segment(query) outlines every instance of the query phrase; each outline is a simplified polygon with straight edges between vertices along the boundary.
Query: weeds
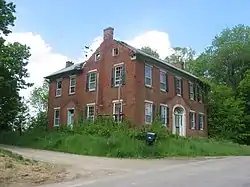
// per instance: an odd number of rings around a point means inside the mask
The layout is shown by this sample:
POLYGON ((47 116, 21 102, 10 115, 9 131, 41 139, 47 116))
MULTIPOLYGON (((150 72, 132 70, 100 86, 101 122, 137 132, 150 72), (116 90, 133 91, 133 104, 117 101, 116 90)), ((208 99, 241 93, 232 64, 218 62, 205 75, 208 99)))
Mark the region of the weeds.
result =
POLYGON ((0 142, 7 144, 34 148, 52 150, 87 155, 115 157, 154 158, 158 158, 172 156, 215 156, 238 155, 250 155, 250 148, 229 142, 223 141, 217 141, 212 139, 202 138, 194 138, 190 137, 184 138, 175 136, 169 133, 165 127, 156 123, 150 126, 134 127, 129 122, 117 123, 110 119, 99 118, 94 122, 84 122, 75 124, 74 128, 70 129, 65 126, 60 126, 60 128, 56 128, 52 131, 46 131, 34 129, 27 131, 21 136, 14 132, 2 134, 0 142), (158 135, 153 146, 147 146, 145 142, 145 134, 149 131, 154 132, 158 135))

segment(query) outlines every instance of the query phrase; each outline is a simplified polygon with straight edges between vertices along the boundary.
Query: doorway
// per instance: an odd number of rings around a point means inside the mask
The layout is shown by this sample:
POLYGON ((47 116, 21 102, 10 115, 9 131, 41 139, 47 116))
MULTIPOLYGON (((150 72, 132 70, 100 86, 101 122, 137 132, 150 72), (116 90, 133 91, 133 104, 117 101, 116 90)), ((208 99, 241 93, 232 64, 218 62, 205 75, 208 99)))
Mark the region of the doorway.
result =
POLYGON ((185 109, 181 106, 176 106, 175 108, 174 106, 173 115, 173 134, 176 134, 180 136, 186 136, 186 122, 185 117, 186 117, 185 113, 185 109))

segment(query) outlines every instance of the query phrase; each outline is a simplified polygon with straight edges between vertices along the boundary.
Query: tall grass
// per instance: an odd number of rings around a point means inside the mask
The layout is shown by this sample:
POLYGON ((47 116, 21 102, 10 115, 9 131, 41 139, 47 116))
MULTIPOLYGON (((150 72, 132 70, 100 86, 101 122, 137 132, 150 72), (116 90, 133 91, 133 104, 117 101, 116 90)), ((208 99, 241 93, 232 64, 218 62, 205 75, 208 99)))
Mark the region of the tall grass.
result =
POLYGON ((95 122, 84 122, 76 124, 73 129, 66 128, 66 126, 62 126, 52 131, 44 131, 35 129, 27 131, 21 136, 14 132, 9 132, 1 134, 0 143, 42 149, 52 150, 78 154, 89 155, 115 157, 156 158, 172 156, 209 156, 242 155, 250 155, 250 148, 229 142, 221 141, 217 141, 205 138, 194 138, 188 137, 186 138, 175 136, 169 133, 166 128, 156 123, 149 126, 143 126, 139 128, 133 127, 133 125, 127 122, 120 123, 118 124, 111 119, 98 118, 95 122), (156 141, 153 146, 148 146, 145 141, 145 136, 148 131, 157 133, 156 141))

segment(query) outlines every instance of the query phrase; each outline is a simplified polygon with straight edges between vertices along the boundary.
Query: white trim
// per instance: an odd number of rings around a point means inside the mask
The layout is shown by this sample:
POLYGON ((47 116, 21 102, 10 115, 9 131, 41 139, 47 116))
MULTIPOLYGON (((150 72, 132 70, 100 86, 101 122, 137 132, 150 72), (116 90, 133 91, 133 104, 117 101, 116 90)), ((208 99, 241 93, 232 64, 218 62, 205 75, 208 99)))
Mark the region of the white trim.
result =
POLYGON ((119 63, 117 63, 113 65, 114 67, 119 66, 121 66, 125 63, 123 62, 119 63))
POLYGON ((88 106, 92 106, 96 104, 94 103, 90 103, 86 104, 88 106))
POLYGON ((174 134, 176 134, 175 121, 175 115, 174 113, 175 109, 179 107, 183 109, 182 120, 182 126, 183 124, 181 131, 182 131, 180 135, 185 137, 186 135, 186 130, 187 126, 186 119, 186 110, 182 105, 178 104, 177 104, 173 107, 172 116, 173 125, 172 132, 174 134))
MULTIPOLYGON (((194 130, 196 125, 196 117, 195 116, 196 112, 192 110, 188 111, 193 114, 194 124, 194 126, 191 125, 191 130, 194 130)), ((191 120, 190 119, 190 115, 189 118, 189 123, 191 120)))
POLYGON ((96 69, 92 69, 94 70, 90 70, 86 73, 90 73, 95 72, 98 70, 96 69))
POLYGON ((145 100, 144 101, 144 102, 153 104, 153 101, 145 100))
POLYGON ((120 51, 118 47, 114 47, 113 49, 112 47, 112 56, 117 56, 121 53, 119 53, 120 51), (116 48, 118 50, 118 54, 115 54, 114 52, 116 48))
POLYGON ((72 75, 71 77, 70 75, 69 84, 69 94, 72 95, 70 94, 75 94, 76 90, 76 75, 72 75), (74 79, 75 79, 75 84, 73 87, 71 84, 71 80, 74 79), (71 88, 74 87, 74 92, 71 92, 71 88))
POLYGON ((119 99, 121 100, 113 100, 112 103, 116 103, 123 102, 123 99, 119 99))
POLYGON ((197 113, 193 110, 190 110, 190 112, 195 113, 197 113))
POLYGON ((162 106, 169 107, 167 106, 169 105, 165 104, 160 103, 160 106, 162 106))
POLYGON ((153 66, 149 65, 145 63, 144 70, 144 78, 145 86, 151 88, 152 88, 153 80, 152 81, 153 75, 153 66), (146 75, 146 68, 149 67, 150 69, 150 73, 151 71, 150 76, 150 77, 146 75), (150 84, 148 84, 146 83, 146 79, 150 79, 150 84))
POLYGON ((57 127, 60 126, 60 120, 61 112, 60 107, 56 107, 55 109, 54 107, 53 121, 53 127, 57 127), (59 111, 59 118, 55 118, 56 111, 59 111), (55 124, 56 119, 59 119, 59 124, 55 124))
POLYGON ((206 115, 202 112, 199 112, 199 114, 204 115, 206 115))
POLYGON ((99 61, 101 57, 100 53, 95 53, 94 55, 94 59, 95 61, 99 61), (98 60, 97 58, 97 54, 98 55, 100 56, 98 60))
POLYGON ((149 64, 145 61, 145 66, 151 66, 149 67, 153 68, 153 65, 149 64))

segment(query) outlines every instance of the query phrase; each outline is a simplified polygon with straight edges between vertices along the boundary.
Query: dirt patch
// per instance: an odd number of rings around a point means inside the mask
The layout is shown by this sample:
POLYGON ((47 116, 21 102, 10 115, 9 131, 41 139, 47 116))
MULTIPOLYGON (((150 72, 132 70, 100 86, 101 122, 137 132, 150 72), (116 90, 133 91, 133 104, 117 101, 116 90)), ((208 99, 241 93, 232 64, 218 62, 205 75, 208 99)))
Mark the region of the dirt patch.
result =
POLYGON ((58 166, 41 162, 25 159, 21 156, 7 151, 0 150, 0 186, 8 187, 27 186, 35 186, 39 185, 59 182, 64 181, 69 179, 68 173, 62 168, 58 166))

